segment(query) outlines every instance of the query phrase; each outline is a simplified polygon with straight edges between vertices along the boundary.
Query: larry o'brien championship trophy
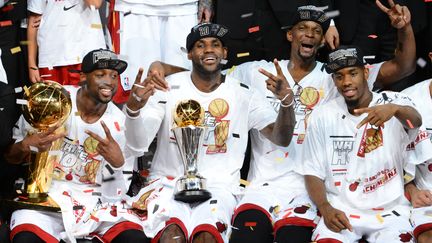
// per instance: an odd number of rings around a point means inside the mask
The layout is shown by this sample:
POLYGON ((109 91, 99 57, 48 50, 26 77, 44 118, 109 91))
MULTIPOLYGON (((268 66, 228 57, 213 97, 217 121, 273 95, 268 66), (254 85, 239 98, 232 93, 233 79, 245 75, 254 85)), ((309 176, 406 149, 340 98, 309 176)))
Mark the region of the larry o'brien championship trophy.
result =
MULTIPOLYGON (((23 116, 28 123, 39 132, 43 132, 52 127, 58 125, 62 125, 66 120, 70 114, 72 107, 70 95, 59 83, 49 81, 35 83, 29 88, 25 87, 23 99, 27 101, 26 105, 22 105, 23 116)), ((56 151, 60 150, 63 139, 61 138, 53 142, 49 151, 32 153, 30 157, 29 176, 26 185, 25 199, 21 201, 32 203, 41 203, 47 201, 48 197, 48 190, 50 186, 55 162, 60 159, 58 154, 49 153, 52 151, 56 151)), ((65 127, 61 126, 54 132, 63 132, 65 127)))
POLYGON ((202 148, 202 145, 206 129, 203 125, 204 121, 204 110, 198 102, 194 100, 186 100, 178 103, 174 109, 173 116, 176 127, 172 128, 184 166, 185 175, 183 176, 177 181, 174 198, 176 200, 188 203, 201 202, 205 201, 211 198, 211 193, 206 190, 206 179, 198 174, 198 163, 199 153, 202 148))

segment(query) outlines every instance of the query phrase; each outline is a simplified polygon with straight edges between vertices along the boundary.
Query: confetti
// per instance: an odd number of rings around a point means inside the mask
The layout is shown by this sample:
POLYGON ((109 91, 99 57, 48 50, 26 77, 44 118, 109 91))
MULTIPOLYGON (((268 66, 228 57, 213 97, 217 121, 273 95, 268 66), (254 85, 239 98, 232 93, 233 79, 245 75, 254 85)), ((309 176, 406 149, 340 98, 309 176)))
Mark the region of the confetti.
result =
POLYGON ((15 53, 21 52, 21 47, 19 46, 15 47, 10 49, 10 50, 12 54, 17 54, 15 53))
POLYGON ((23 88, 21 87, 17 87, 14 89, 15 93, 19 93, 23 91, 23 88))
POLYGON ((336 17, 340 15, 340 11, 338 10, 332 10, 334 11, 329 11, 325 13, 328 18, 332 18, 331 19, 336 17))
POLYGON ((39 152, 39 149, 38 148, 33 146, 29 146, 29 149, 33 152, 39 152))
POLYGON ((102 24, 98 24, 94 23, 92 25, 91 23, 91 28, 98 29, 102 29, 102 24))
POLYGON ((125 17, 126 16, 131 14, 132 13, 130 9, 129 11, 125 12, 123 16, 125 17))
POLYGON ((260 29, 260 27, 259 26, 255 26, 248 29, 249 34, 250 33, 258 32, 260 29))
POLYGON ((360 219, 360 216, 358 215, 354 215, 350 214, 349 217, 351 218, 360 219))
POLYGON ((369 35, 368 36, 368 37, 374 39, 378 38, 378 36, 373 34, 369 35))
POLYGON ((337 181, 333 184, 336 186, 341 186, 341 182, 339 181, 337 181))
POLYGON ((20 190, 16 190, 17 195, 18 194, 22 194, 22 191, 20 190))
POLYGON ((51 74, 43 74, 45 75, 40 75, 41 78, 47 77, 51 77, 53 75, 51 74))
POLYGON ((28 101, 23 99, 16 99, 16 104, 23 105, 28 105, 28 101))
POLYGON ((173 85, 169 88, 172 89, 179 89, 180 87, 180 85, 173 85))
POLYGON ((245 186, 249 186, 250 184, 251 183, 243 179, 240 179, 240 184, 245 186))
POLYGON ((73 114, 76 116, 80 116, 80 112, 78 111, 77 111, 73 114))
POLYGON ((406 120, 406 121, 410 129, 413 129, 414 127, 409 119, 406 120))
POLYGON ((119 123, 117 122, 118 121, 114 122, 115 127, 117 131, 121 131, 119 123))
POLYGON ((105 167, 112 176, 114 174, 114 170, 107 164, 106 163, 105 167))
POLYGON ((377 214, 376 217, 379 222, 382 223, 384 222, 384 220, 380 214, 377 214))
POLYGON ((257 224, 257 222, 245 222, 245 226, 248 227, 255 227, 257 224))
POLYGON ((92 11, 96 11, 96 7, 94 5, 90 5, 91 12, 92 11))
POLYGON ((375 55, 370 55, 368 56, 364 56, 364 59, 375 59, 375 55))
POLYGON ((28 86, 24 86, 23 88, 26 95, 29 96, 30 94, 30 92, 28 88, 26 87, 28 86))
POLYGON ((28 45, 29 41, 20 41, 20 43, 19 41, 20 45, 28 45))
POLYGON ((12 21, 11 20, 8 20, 4 21, 0 21, 0 27, 12 26, 10 25, 12 25, 12 21))
POLYGON ((228 60, 224 59, 223 59, 219 62, 223 65, 227 64, 228 60))
POLYGON ((416 64, 417 62, 417 66, 418 65, 422 68, 424 68, 426 66, 427 62, 422 58, 418 58, 416 64))
POLYGON ((241 18, 247 18, 253 16, 253 14, 251 11, 250 13, 246 13, 241 15, 241 18))
POLYGON ((238 58, 243 57, 249 56, 251 54, 248 52, 244 52, 246 53, 237 53, 237 56, 238 58))
POLYGON ((14 7, 12 4, 10 4, 5 6, 0 10, 3 12, 11 11, 14 7))

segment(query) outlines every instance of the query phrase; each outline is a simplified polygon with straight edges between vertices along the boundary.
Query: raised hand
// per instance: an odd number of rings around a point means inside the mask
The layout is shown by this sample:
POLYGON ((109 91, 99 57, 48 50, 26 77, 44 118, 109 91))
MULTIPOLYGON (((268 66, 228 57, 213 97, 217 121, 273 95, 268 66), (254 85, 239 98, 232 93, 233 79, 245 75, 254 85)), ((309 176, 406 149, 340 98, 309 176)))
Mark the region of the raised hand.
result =
POLYGON ((155 85, 155 88, 163 91, 167 91, 169 90, 169 86, 165 79, 165 71, 163 65, 158 61, 154 61, 150 66, 147 75, 147 77, 151 77, 152 81, 155 85))
POLYGON ((406 6, 402 6, 398 4, 395 4, 393 0, 388 0, 388 2, 390 6, 390 8, 388 8, 381 3, 380 0, 376 0, 377 5, 382 11, 388 15, 392 26, 397 29, 400 29, 410 24, 411 20, 411 15, 409 10, 406 6))
POLYGON ((324 220, 325 225, 331 230, 337 233, 345 229, 348 229, 349 231, 353 231, 352 227, 347 217, 344 212, 337 209, 333 207, 328 203, 326 203, 326 204, 320 207, 320 212, 324 220))
POLYGON ((393 104, 385 104, 383 105, 379 105, 371 107, 364 108, 354 109, 354 113, 358 115, 365 113, 368 113, 368 116, 361 121, 357 126, 357 129, 363 126, 364 124, 369 123, 374 126, 379 127, 384 127, 384 123, 393 117, 396 113, 397 109, 397 105, 393 104))
POLYGON ((198 23, 206 23, 210 22, 213 16, 213 9, 212 0, 201 0, 199 1, 198 14, 198 23))
POLYGON ((134 111, 137 111, 143 107, 146 103, 150 96, 151 96, 155 93, 156 89, 151 77, 147 77, 142 83, 141 81, 143 70, 144 69, 140 68, 136 76, 136 78, 133 87, 132 87, 130 96, 126 105, 127 107, 128 108, 134 111))
POLYGON ((106 137, 107 138, 103 138, 91 131, 87 130, 85 132, 90 136, 96 140, 98 141, 98 146, 97 144, 96 150, 108 163, 117 168, 122 166, 124 163, 124 159, 122 151, 120 147, 116 141, 114 139, 111 134, 109 129, 103 121, 100 122, 104 130, 106 137))
POLYGON ((273 62, 277 73, 276 76, 269 72, 261 68, 260 67, 259 72, 269 78, 266 81, 267 89, 271 91, 275 96, 277 98, 286 106, 286 105, 291 104, 294 98, 294 95, 290 86, 286 78, 283 73, 281 68, 278 62, 275 58, 273 62))

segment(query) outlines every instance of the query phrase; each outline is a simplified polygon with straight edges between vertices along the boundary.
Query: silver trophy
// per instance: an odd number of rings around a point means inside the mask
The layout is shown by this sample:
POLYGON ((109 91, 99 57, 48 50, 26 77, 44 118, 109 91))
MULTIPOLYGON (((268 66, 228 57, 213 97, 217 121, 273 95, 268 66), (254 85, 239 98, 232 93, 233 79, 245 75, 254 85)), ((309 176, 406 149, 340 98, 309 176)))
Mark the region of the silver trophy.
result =
POLYGON ((178 148, 183 162, 185 175, 180 178, 177 182, 175 192, 175 200, 176 200, 188 203, 201 202, 205 201, 211 198, 211 193, 206 190, 206 179, 198 174, 198 165, 199 151, 201 150, 204 136, 207 129, 203 125, 204 115, 204 111, 198 102, 194 100, 186 100, 178 103, 176 107, 173 115, 176 126, 172 130, 176 139, 178 148))

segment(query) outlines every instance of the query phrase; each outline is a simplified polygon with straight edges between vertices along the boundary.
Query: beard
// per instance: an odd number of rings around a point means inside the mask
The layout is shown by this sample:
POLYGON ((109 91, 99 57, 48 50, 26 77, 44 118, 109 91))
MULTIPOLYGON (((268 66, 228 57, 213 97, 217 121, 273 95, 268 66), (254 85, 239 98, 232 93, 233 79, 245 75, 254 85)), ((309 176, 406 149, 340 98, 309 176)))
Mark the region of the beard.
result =
POLYGON ((349 100, 345 99, 346 104, 348 108, 357 108, 359 105, 359 99, 353 100, 349 100))
POLYGON ((194 62, 192 63, 194 71, 205 76, 211 75, 221 71, 223 66, 223 64, 219 63, 214 70, 210 70, 206 69, 203 65, 198 62, 194 62))

